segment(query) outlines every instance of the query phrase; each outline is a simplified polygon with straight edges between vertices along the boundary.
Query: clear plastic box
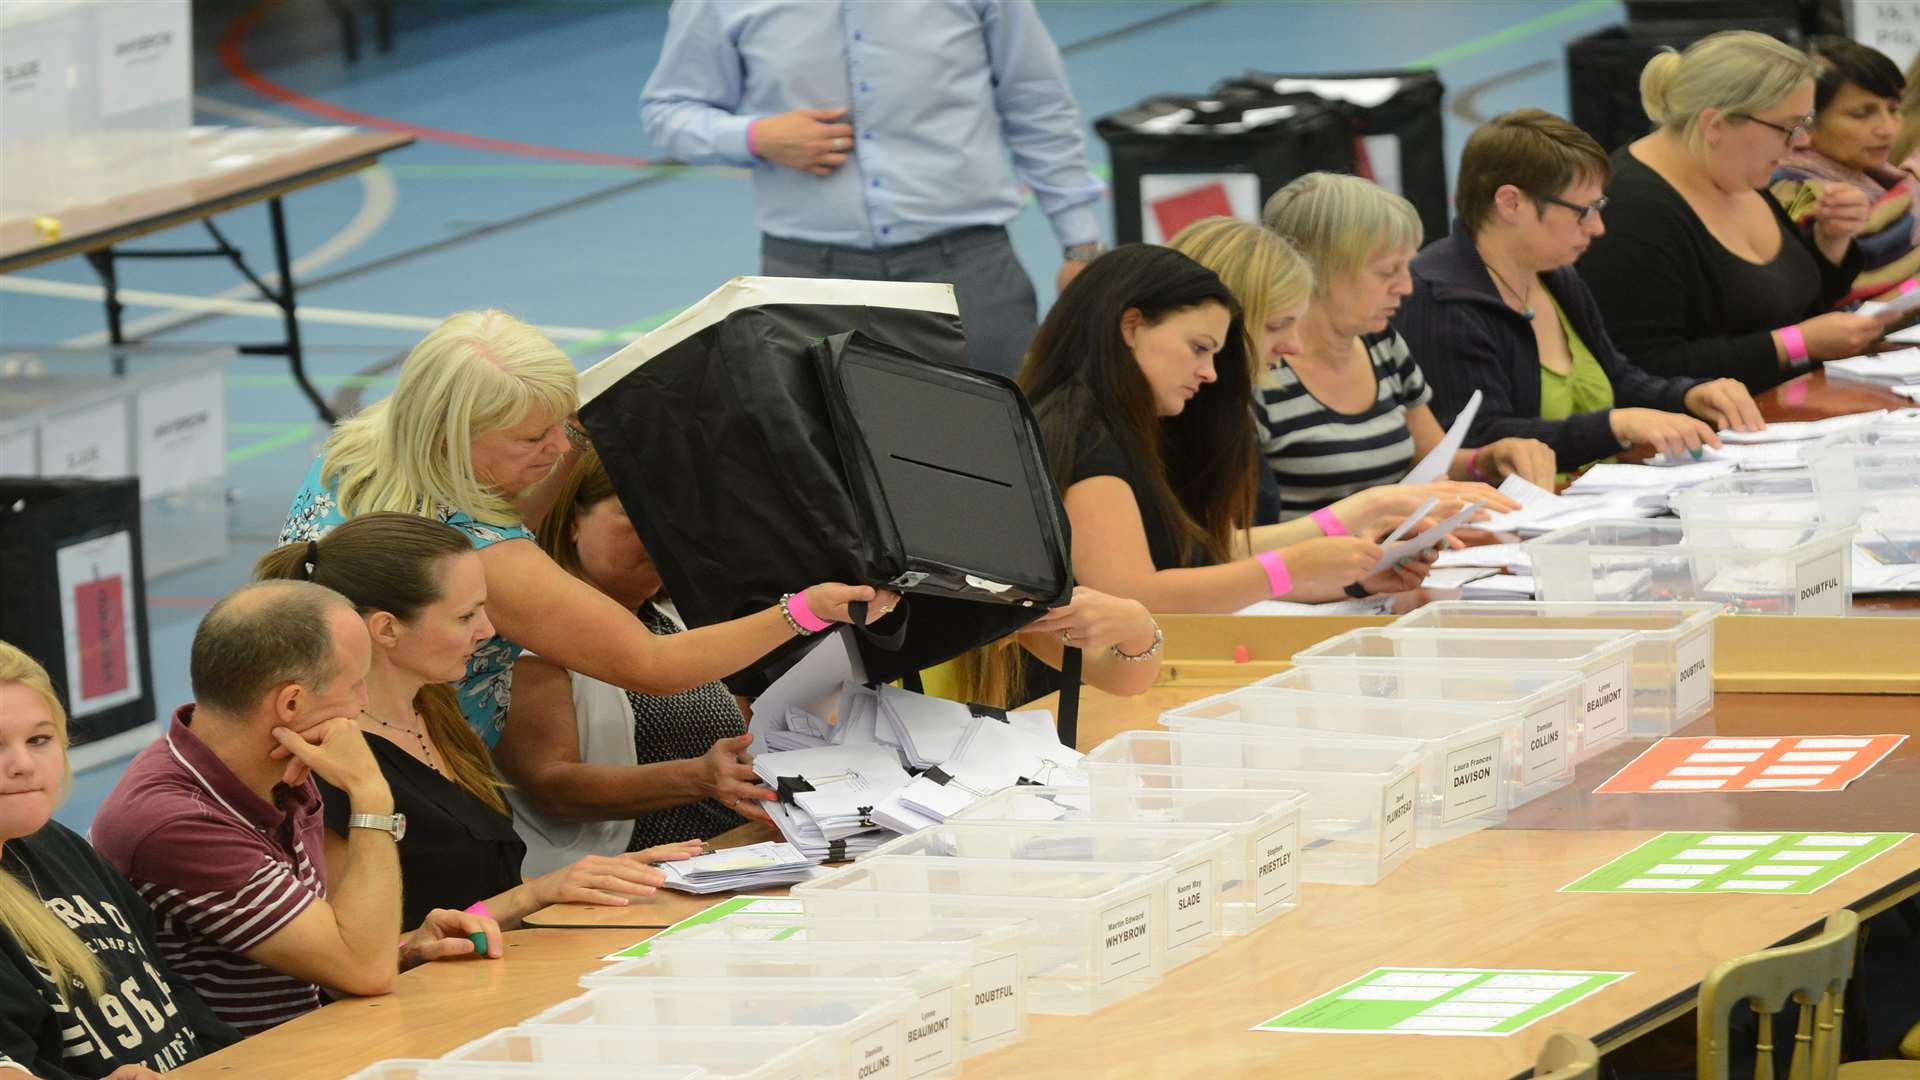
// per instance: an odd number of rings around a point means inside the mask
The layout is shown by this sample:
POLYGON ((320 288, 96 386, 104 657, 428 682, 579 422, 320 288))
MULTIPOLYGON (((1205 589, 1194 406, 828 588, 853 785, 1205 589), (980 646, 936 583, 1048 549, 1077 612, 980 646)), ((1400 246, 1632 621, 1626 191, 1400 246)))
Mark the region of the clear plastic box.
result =
POLYGON ((1447 601, 1429 604, 1397 619, 1392 627, 1443 629, 1594 629, 1639 631, 1633 654, 1634 670, 1629 732, 1636 738, 1657 738, 1675 731, 1711 709, 1713 701, 1714 622, 1721 610, 1712 603, 1604 603, 1521 601, 1447 601))
POLYGON ((1167 966, 1177 967, 1219 948, 1223 935, 1222 892, 1227 883, 1226 865, 1231 839, 1219 826, 1101 822, 977 822, 946 822, 891 840, 870 854, 879 855, 1056 862, 1085 865, 1164 867, 1172 871, 1165 898, 1169 919, 1166 936, 1167 966))
POLYGON ((1861 473, 1889 469, 1904 470, 1910 475, 1920 475, 1920 424, 1909 420, 1881 420, 1868 426, 1851 429, 1818 440, 1800 450, 1800 458, 1811 474, 1816 489, 1847 489, 1857 487, 1861 473))
POLYGON ((1458 672, 1489 672, 1540 671, 1581 676, 1581 696, 1575 707, 1572 752, 1575 764, 1629 738, 1629 708, 1633 698, 1632 665, 1635 631, 1419 630, 1388 627, 1351 630, 1294 655, 1296 666, 1339 666, 1370 674, 1385 671, 1442 668, 1458 672))
POLYGON ((1410 663, 1374 669, 1353 665, 1318 664, 1296 667, 1253 684, 1267 690, 1316 700, 1327 697, 1439 702, 1445 704, 1471 704, 1494 710, 1518 712, 1523 717, 1521 754, 1511 804, 1516 807, 1560 788, 1572 778, 1577 757, 1578 724, 1584 676, 1574 673, 1522 668, 1496 671, 1466 671, 1410 663))
POLYGON ((1292 790, 1310 797, 1301 816, 1302 873, 1304 881, 1331 884, 1373 884, 1410 857, 1416 842, 1419 787, 1419 744, 1397 740, 1354 741, 1268 738, 1161 731, 1126 731, 1088 752, 1080 762, 1092 787, 1149 792, 1170 788, 1292 790))
POLYGON ((1309 797, 1298 792, 1165 788, 1138 791, 1115 788, 1062 788, 1021 785, 1001 790, 970 805, 949 821, 1099 821, 1209 825, 1224 829, 1231 838, 1221 887, 1223 932, 1228 936, 1246 935, 1298 906, 1301 864, 1299 840, 1301 812, 1309 797))
POLYGON ((1420 745, 1421 781, 1417 805, 1419 847, 1429 847, 1505 821, 1513 788, 1520 779, 1523 716, 1515 711, 1400 701, 1367 701, 1311 699, 1248 686, 1162 712, 1160 723, 1169 730, 1292 738, 1404 739, 1420 745))
POLYGON ((1081 1014, 1092 1012, 1152 987, 1166 970, 1166 892, 1173 873, 1169 870, 1091 869, 1058 862, 1002 861, 870 855, 855 864, 792 887, 810 917, 1027 917, 1037 924, 1029 965, 1028 1007, 1031 1012, 1081 1014))
POLYGON ((641 1068, 693 1067, 704 1080, 837 1080, 840 1061, 833 1042, 802 1028, 605 1027, 578 1025, 553 1025, 504 1028, 449 1052, 442 1060, 449 1061, 641 1068))
POLYGON ((1727 521, 1747 521, 1809 523, 1819 521, 1862 526, 1862 536, 1855 538, 1858 545, 1868 533, 1920 533, 1920 470, 1897 467, 1856 470, 1847 486, 1816 488, 1814 475, 1808 470, 1736 473, 1675 493, 1669 501, 1682 522, 1703 525, 1727 521))
POLYGON ((688 927, 671 937, 653 939, 655 949, 674 941, 696 941, 709 944, 813 942, 834 945, 888 943, 909 949, 933 945, 960 953, 970 966, 969 1026, 966 1033, 968 1055, 1017 1041, 1026 1033, 1028 959, 1037 927, 1031 919, 913 918, 822 918, 803 915, 738 915, 688 927))
POLYGON ((1753 614, 1846 615, 1851 607, 1851 545, 1855 527, 1774 521, 1596 521, 1555 531, 1526 543, 1541 601, 1637 600, 1642 601, 1713 601, 1729 611, 1753 614), (1597 582, 1630 580, 1635 584, 1618 595, 1598 596, 1597 582))
MULTIPOLYGON (((590 1025, 605 1027, 686 1027, 712 1029, 803 1028, 829 1043, 839 1076, 904 1076, 905 1025, 916 1001, 910 992, 875 985, 816 988, 805 994, 795 994, 790 979, 669 979, 631 979, 632 986, 593 989, 524 1020, 519 1026, 590 1025)), ((713 1039, 729 1038, 727 1030, 715 1030, 713 1039)))
POLYGON ((572 1063, 560 1064, 517 1062, 396 1059, 377 1063, 351 1075, 346 1080, 699 1080, 709 1075, 697 1066, 669 1065, 639 1066, 617 1065, 602 1067, 572 1063))

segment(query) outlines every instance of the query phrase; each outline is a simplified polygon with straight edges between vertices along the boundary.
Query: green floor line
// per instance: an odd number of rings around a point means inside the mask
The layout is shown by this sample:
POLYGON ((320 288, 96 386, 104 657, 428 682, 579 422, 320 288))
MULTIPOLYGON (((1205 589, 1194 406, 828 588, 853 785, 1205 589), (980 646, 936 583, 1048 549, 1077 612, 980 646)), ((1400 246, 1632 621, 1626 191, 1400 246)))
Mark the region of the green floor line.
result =
POLYGON ((227 451, 226 461, 229 466, 290 446, 299 444, 314 436, 317 425, 313 423, 290 423, 278 425, 282 429, 279 434, 227 451))
POLYGON ((1562 9, 1529 19, 1504 29, 1480 36, 1409 62, 1407 67, 1434 68, 1517 42, 1573 22, 1608 13, 1617 13, 1621 6, 1615 0, 1581 0, 1562 9))

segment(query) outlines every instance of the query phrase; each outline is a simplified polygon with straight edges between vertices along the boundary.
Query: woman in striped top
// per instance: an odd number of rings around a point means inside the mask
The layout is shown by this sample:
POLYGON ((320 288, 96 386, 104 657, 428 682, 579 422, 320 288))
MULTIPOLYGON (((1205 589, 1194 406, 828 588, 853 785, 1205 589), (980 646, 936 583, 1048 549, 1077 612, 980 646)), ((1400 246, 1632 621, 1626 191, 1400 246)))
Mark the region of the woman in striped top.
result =
MULTIPOLYGON (((1261 450, 1280 485, 1280 521, 1298 518, 1372 486, 1396 483, 1445 436, 1429 405, 1433 395, 1405 343, 1387 324, 1412 285, 1407 265, 1423 239, 1418 214, 1407 200, 1359 177, 1313 172, 1290 183, 1267 201, 1264 224, 1295 243, 1312 265, 1317 279, 1313 302, 1301 322, 1298 351, 1287 354, 1259 389, 1261 450)), ((1553 453, 1538 440, 1511 438, 1456 452, 1446 475, 1453 480, 1499 482, 1512 474, 1551 489, 1555 470, 1553 453)))

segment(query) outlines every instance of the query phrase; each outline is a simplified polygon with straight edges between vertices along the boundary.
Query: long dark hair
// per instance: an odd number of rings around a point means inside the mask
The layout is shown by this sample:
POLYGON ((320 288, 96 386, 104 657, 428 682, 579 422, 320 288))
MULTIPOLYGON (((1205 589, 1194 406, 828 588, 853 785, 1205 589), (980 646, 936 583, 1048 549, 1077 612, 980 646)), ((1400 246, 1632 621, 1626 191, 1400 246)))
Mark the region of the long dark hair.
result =
POLYGON ((1060 295, 1030 347, 1019 381, 1035 411, 1054 481, 1065 491, 1088 432, 1106 428, 1137 471, 1144 490, 1137 493, 1169 523, 1183 563, 1202 551, 1216 564, 1231 560, 1233 534, 1251 524, 1258 479, 1251 374, 1245 353, 1239 304, 1215 273, 1171 248, 1130 243, 1097 257, 1060 295), (1136 308, 1150 325, 1177 312, 1210 303, 1220 304, 1233 319, 1215 362, 1217 382, 1203 387, 1178 417, 1158 417, 1151 390, 1121 332, 1122 315, 1136 308))

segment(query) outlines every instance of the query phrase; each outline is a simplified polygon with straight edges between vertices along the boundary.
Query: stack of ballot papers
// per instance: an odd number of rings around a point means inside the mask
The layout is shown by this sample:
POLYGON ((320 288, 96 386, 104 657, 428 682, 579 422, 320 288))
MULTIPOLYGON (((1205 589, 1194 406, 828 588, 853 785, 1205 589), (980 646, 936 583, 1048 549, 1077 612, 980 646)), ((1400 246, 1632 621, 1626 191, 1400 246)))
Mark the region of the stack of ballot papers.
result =
POLYGON ((1787 442, 1806 442, 1870 423, 1885 416, 1887 410, 1872 410, 1859 413, 1832 416, 1810 421, 1776 421, 1755 432, 1721 431, 1717 434, 1724 444, 1739 444, 1754 445, 1787 442))
POLYGON ((849 743, 816 748, 760 754, 752 762, 756 775, 779 795, 778 801, 763 804, 788 843, 810 858, 846 858, 871 849, 887 837, 871 816, 873 808, 910 780, 893 750, 875 743, 849 743))
POLYGON ((789 885, 809 880, 826 872, 790 844, 777 842, 764 842, 747 846, 718 851, 685 860, 657 864, 666 876, 665 887, 681 892, 705 894, 789 885))
POLYGON ((1531 575, 1507 574, 1496 574, 1465 583, 1461 588, 1460 599, 1465 600, 1523 600, 1532 598, 1537 590, 1535 580, 1531 575))
POLYGON ((760 736, 769 750, 786 751, 825 746, 832 742, 833 728, 825 720, 797 706, 788 706, 782 714, 763 726, 760 736))
POLYGON ((1515 543, 1498 543, 1472 546, 1460 549, 1441 551, 1434 563, 1435 569, 1464 568, 1485 568, 1519 574, 1531 572, 1531 560, 1523 545, 1515 543))
POLYGON ((1895 351, 1831 361, 1823 365, 1828 379, 1861 382, 1884 387, 1920 385, 1920 348, 1908 348, 1895 351))
POLYGON ((1495 515, 1475 526, 1489 531, 1517 533, 1522 536, 1536 536, 1591 520, 1647 517, 1656 516, 1664 505, 1664 493, 1658 506, 1644 503, 1645 491, 1629 489, 1584 495, 1557 495, 1512 474, 1500 485, 1499 490, 1520 504, 1520 509, 1495 515))
POLYGON ((900 760, 910 769, 923 770, 953 759, 979 717, 998 718, 1005 724, 1057 744, 1056 727, 1052 714, 1044 710, 1004 711, 935 698, 884 685, 872 694, 879 719, 873 739, 897 750, 900 760))
POLYGON ((940 823, 983 797, 1020 783, 1062 787, 1085 787, 1088 781, 1078 767, 1082 754, 1059 743, 1050 724, 1045 733, 1024 729, 988 715, 974 718, 950 757, 911 781, 874 811, 874 818, 903 833, 940 823))
POLYGON ((1602 495, 1628 493, 1638 501, 1657 509, 1664 507, 1669 493, 1728 475, 1735 471, 1735 463, 1728 460, 1701 460, 1669 465, 1604 463, 1595 464, 1574 480, 1565 491, 1564 496, 1602 495))
POLYGON ((1389 593, 1359 598, 1350 598, 1322 603, 1303 603, 1273 599, 1258 601, 1233 613, 1239 615, 1319 615, 1323 616, 1346 615, 1383 615, 1392 613, 1393 595, 1389 593))

